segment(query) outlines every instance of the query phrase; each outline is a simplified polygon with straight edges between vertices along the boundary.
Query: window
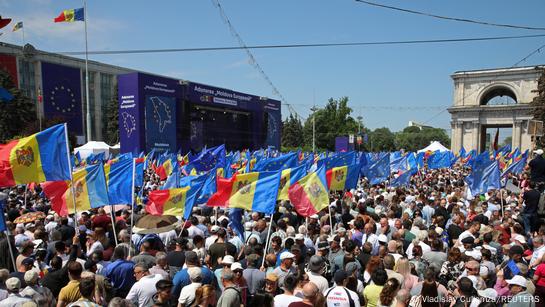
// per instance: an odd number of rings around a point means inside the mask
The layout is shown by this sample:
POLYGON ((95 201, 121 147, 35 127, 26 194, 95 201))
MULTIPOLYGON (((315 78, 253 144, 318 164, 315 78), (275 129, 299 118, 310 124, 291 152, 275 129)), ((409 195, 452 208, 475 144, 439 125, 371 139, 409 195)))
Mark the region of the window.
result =
POLYGON ((23 59, 19 59, 19 65, 20 88, 24 95, 28 97, 34 102, 36 98, 35 81, 35 75, 34 63, 23 59))

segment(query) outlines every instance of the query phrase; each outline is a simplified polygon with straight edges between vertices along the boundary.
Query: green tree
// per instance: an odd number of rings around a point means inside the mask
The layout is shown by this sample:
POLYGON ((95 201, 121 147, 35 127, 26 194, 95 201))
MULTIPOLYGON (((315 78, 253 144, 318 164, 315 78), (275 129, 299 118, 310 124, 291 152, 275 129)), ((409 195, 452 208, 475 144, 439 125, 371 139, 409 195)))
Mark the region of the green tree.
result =
POLYGON ((304 144, 303 130, 303 126, 299 118, 291 113, 287 119, 283 122, 282 129, 282 136, 281 145, 288 148, 291 147, 302 147, 304 144))
POLYGON ((322 149, 333 150, 335 149, 335 137, 340 136, 345 136, 349 134, 356 134, 359 127, 363 129, 363 125, 350 116, 352 109, 348 105, 349 97, 343 97, 337 100, 330 98, 324 108, 319 109, 309 116, 309 117, 305 122, 303 130, 305 143, 312 148, 313 128, 313 121, 315 118, 316 144, 316 150, 322 149))
POLYGON ((371 151, 377 152, 382 151, 395 151, 395 135, 388 128, 384 127, 382 128, 378 128, 371 132, 369 138, 370 145, 371 151))
POLYGON ((10 92, 13 97, 12 101, 0 101, 0 141, 5 142, 21 135, 26 127, 36 122, 36 108, 34 103, 27 97, 23 94, 21 90, 16 87, 9 73, 4 70, 0 69, 0 86, 10 92))
MULTIPOLYGON (((537 95, 533 100, 530 105, 534 107, 533 114, 535 120, 545 121, 545 68, 538 80, 537 90, 533 91, 537 93, 537 95)), ((545 146, 545 138, 540 138, 537 145, 541 147, 545 146)))
POLYGON ((114 90, 114 94, 112 98, 108 103, 107 108, 107 122, 105 136, 105 140, 107 144, 114 145, 119 142, 119 117, 118 119, 119 114, 118 91, 118 87, 116 83, 114 90))
POLYGON ((510 145, 508 146, 512 145, 512 136, 509 136, 505 138, 502 143, 501 146, 505 146, 510 145))
POLYGON ((396 150, 403 149, 407 151, 416 151, 421 149, 429 145, 433 141, 437 141, 447 147, 451 146, 450 145, 450 139, 443 129, 437 128, 427 128, 425 127, 421 129, 413 126, 414 127, 406 127, 403 131, 396 133, 395 138, 396 150))

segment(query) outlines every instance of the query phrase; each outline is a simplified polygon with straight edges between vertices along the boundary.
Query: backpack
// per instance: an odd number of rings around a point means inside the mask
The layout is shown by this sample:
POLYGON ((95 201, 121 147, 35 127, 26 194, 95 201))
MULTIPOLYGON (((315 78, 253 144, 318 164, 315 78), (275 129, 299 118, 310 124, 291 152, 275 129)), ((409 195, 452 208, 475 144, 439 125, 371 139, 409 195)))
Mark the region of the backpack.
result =
MULTIPOLYGON (((347 289, 344 287, 342 287, 346 294, 347 294, 350 306, 351 307, 356 307, 355 304, 355 303, 347 289)), ((329 289, 325 296, 326 300, 330 293, 335 287, 333 287, 329 289)))

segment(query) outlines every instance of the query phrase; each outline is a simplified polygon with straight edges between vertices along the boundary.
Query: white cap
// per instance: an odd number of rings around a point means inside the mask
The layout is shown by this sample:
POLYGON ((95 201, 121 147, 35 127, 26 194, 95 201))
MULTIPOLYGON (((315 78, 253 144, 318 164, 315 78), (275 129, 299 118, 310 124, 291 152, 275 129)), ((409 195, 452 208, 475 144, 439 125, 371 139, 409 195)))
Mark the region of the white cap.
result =
POLYGON ((489 299, 494 300, 497 298, 498 294, 493 288, 488 288, 486 289, 477 291, 479 295, 480 296, 489 299))
POLYGON ((299 233, 295 235, 295 240, 304 240, 304 235, 300 233, 299 233))
POLYGON ((225 220, 229 221, 229 218, 223 215, 218 218, 218 222, 223 222, 221 221, 225 220))
POLYGON ((316 214, 314 214, 309 217, 312 219, 319 219, 319 216, 316 214))
POLYGON ((336 231, 336 233, 339 233, 346 232, 346 229, 343 227, 339 227, 336 231))
POLYGON ((388 241, 387 236, 383 234, 380 234, 378 237, 378 241, 380 242, 387 243, 388 241))
POLYGON ((517 235, 515 235, 513 239, 516 241, 517 241, 523 244, 527 243, 525 237, 519 234, 517 235))
POLYGON ((280 255, 280 259, 281 261, 285 259, 291 259, 295 258, 295 255, 290 252, 286 252, 288 251, 284 252, 280 255))
POLYGON ((513 279, 507 279, 506 282, 510 285, 518 285, 525 288, 527 287, 527 280, 523 277, 519 275, 517 275, 512 278, 513 279))
POLYGON ((237 262, 234 262, 233 265, 232 263, 230 268, 232 271, 239 270, 243 270, 243 268, 241 264, 237 262))
POLYGON ((225 255, 227 256, 224 256, 221 262, 221 264, 223 264, 232 265, 235 261, 234 262, 234 257, 230 255, 225 255))
POLYGON ((543 155, 544 151, 541 149, 536 149, 538 150, 535 150, 532 152, 538 155, 543 155))
POLYGON ((221 228, 217 225, 213 225, 210 230, 211 233, 215 233, 221 228))

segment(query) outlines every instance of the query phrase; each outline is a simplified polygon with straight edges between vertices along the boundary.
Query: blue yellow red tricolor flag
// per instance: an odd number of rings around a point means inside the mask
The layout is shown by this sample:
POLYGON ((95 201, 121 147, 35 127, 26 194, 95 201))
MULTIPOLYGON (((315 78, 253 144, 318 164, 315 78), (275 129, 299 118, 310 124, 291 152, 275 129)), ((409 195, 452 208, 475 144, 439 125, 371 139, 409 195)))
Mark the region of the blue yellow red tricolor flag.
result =
POLYGON ((318 170, 307 175, 290 187, 288 192, 290 200, 298 214, 304 217, 307 217, 317 213, 328 206, 329 202, 329 196, 326 179, 326 172, 324 167, 318 168, 318 170))
POLYGON ((84 21, 85 19, 84 12, 84 8, 78 8, 76 9, 70 9, 62 11, 58 17, 54 18, 54 22, 67 22, 84 21))
POLYGON ((352 164, 354 165, 335 167, 331 169, 326 171, 326 177, 327 183, 329 190, 335 191, 339 191, 348 190, 356 188, 359 179, 360 169, 361 169, 360 164, 352 164))
POLYGON ((149 193, 148 202, 145 208, 147 212, 153 215, 165 215, 182 216, 186 219, 189 218, 198 193, 201 189, 198 187, 194 187, 186 186, 186 187, 163 190, 154 190, 149 193))
POLYGON ((270 214, 274 213, 278 192, 280 182, 281 172, 253 172, 241 174, 235 174, 231 179, 217 178, 217 192, 212 195, 206 204, 209 206, 217 206, 233 208, 240 208, 249 211, 261 212, 266 214, 270 214))
POLYGON ((278 200, 289 200, 288 191, 290 186, 302 178, 307 174, 307 170, 308 166, 306 165, 302 165, 297 167, 288 169, 282 170, 279 189, 278 194, 278 200))
MULTIPOLYGON (((103 164, 98 164, 89 166, 73 173, 73 180, 76 204, 76 210, 79 212, 108 205, 109 201, 103 164)), ((54 181, 42 183, 42 187, 45 194, 51 201, 52 209, 61 216, 75 213, 72 192, 69 179, 66 181, 54 181)))
POLYGON ((7 187, 26 183, 65 180, 70 180, 70 168, 68 160, 67 143, 64 125, 56 125, 33 135, 20 139, 14 140, 6 144, 0 145, 0 187, 7 187))

